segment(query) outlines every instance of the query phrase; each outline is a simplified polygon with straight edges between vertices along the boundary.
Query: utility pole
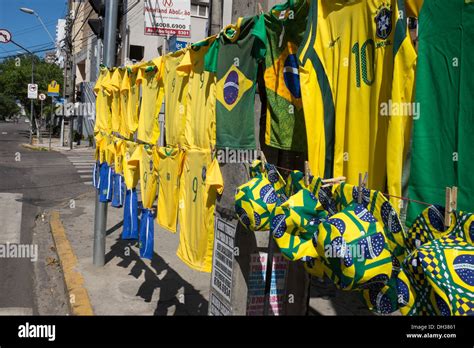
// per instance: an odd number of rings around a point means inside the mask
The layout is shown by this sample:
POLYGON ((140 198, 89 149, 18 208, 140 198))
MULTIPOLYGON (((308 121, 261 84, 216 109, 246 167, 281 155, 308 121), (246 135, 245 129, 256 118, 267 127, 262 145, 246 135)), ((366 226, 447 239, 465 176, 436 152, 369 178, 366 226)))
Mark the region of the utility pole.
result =
MULTIPOLYGON (((34 101, 35 100, 31 99, 30 118, 30 127, 29 144, 32 145, 33 141, 33 122, 35 122, 34 109, 34 101)), ((32 67, 31 84, 34 84, 34 62, 35 58, 33 54, 31 54, 32 63, 32 67)))
POLYGON ((51 112, 49 126, 49 151, 51 151, 51 146, 52 130, 54 115, 54 96, 51 96, 51 112))
POLYGON ((61 134, 60 136, 61 146, 64 146, 64 134, 66 111, 66 104, 67 88, 68 74, 69 62, 71 47, 71 22, 70 15, 69 12, 66 18, 65 35, 64 42, 65 42, 63 50, 65 58, 64 61, 63 84, 63 104, 62 106, 63 114, 61 122, 61 134))
MULTIPOLYGON (((211 277, 211 285, 209 304, 218 303, 218 306, 209 306, 211 314, 228 313, 235 315, 246 315, 248 310, 248 302, 251 296, 263 296, 263 306, 259 308, 260 314, 268 315, 275 301, 270 298, 272 291, 277 290, 287 295, 292 294, 295 300, 291 302, 286 300, 278 301, 278 306, 282 305, 282 310, 285 315, 301 315, 306 313, 307 302, 308 276, 300 262, 289 263, 284 267, 285 277, 280 283, 284 283, 283 289, 272 285, 272 278, 282 277, 274 271, 273 262, 274 257, 282 258, 269 231, 249 234, 247 230, 237 221, 234 211, 234 196, 236 188, 249 180, 248 163, 221 163, 220 167, 225 184, 223 195, 216 202, 215 216, 216 220, 214 240, 215 247, 224 244, 230 248, 239 252, 229 259, 232 270, 229 289, 231 296, 225 297, 216 288, 213 277, 219 277, 223 274, 216 266, 211 277), (267 269, 260 282, 249 282, 252 266, 254 262, 262 269, 267 269), (266 261, 255 261, 255 256, 260 260, 265 259, 266 261), (254 295, 263 291, 263 295, 254 295)), ((219 1, 214 0, 211 4, 210 21, 211 34, 215 34, 230 21, 234 24, 239 17, 252 16, 260 13, 259 4, 267 11, 280 0, 245 0, 233 1, 229 0, 219 1)), ((266 106, 262 104, 260 97, 261 85, 255 99, 254 115, 255 119, 257 148, 263 151, 268 162, 286 168, 303 168, 292 160, 297 156, 288 152, 285 154, 278 150, 265 145, 264 135, 266 116, 266 106)), ((215 251, 213 258, 219 260, 215 251)))
POLYGON ((71 85, 72 89, 71 94, 71 102, 73 105, 72 112, 73 113, 69 115, 70 124, 69 131, 70 129, 69 136, 69 147, 71 151, 73 149, 74 131, 74 119, 76 115, 75 113, 76 101, 76 95, 75 97, 76 91, 75 85, 76 81, 76 74, 75 70, 76 65, 75 61, 75 57, 72 53, 72 49, 71 52, 72 59, 71 80, 71 85))
MULTIPOLYGON (((104 56, 103 64, 110 68, 116 64, 116 32, 118 16, 119 0, 110 0, 105 2, 105 26, 104 39, 103 58, 104 56)), ((105 262, 105 245, 106 233, 107 211, 107 203, 103 203, 99 201, 99 194, 97 193, 96 197, 95 210, 94 233, 93 262, 94 266, 104 266, 105 262)))

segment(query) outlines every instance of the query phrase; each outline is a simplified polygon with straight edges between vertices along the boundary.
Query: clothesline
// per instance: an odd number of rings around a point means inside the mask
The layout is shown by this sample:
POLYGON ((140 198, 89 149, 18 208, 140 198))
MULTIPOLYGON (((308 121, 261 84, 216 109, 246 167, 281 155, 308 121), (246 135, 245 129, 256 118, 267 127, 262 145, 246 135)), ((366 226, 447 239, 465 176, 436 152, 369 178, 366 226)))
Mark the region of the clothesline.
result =
MULTIPOLYGON (((405 197, 392 195, 387 193, 381 193, 385 196, 400 199, 406 201, 412 202, 428 206, 430 206, 434 205, 434 204, 421 201, 412 199, 405 197)), ((274 165, 276 168, 287 172, 290 173, 295 169, 290 169, 274 165)))
MULTIPOLYGON (((412 199, 406 197, 400 196, 391 195, 387 193, 381 193, 387 197, 397 198, 402 200, 416 203, 428 206, 432 206, 434 204, 412 199)), ((114 133, 110 134, 121 139, 130 141, 134 142, 138 144, 143 144, 150 145, 150 144, 137 140, 138 141, 130 140, 125 138, 119 134, 114 132, 114 133)), ((273 166, 278 169, 290 173, 295 169, 290 169, 283 167, 275 165, 273 165, 273 166)))

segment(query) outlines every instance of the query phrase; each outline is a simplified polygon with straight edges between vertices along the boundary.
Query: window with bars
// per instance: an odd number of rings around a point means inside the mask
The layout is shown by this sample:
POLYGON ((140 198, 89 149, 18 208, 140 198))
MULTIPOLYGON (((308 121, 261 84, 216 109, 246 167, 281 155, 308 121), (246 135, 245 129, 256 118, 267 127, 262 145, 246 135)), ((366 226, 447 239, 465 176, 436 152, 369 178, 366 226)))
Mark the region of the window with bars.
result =
POLYGON ((191 14, 192 16, 208 18, 208 6, 200 4, 191 4, 191 14))

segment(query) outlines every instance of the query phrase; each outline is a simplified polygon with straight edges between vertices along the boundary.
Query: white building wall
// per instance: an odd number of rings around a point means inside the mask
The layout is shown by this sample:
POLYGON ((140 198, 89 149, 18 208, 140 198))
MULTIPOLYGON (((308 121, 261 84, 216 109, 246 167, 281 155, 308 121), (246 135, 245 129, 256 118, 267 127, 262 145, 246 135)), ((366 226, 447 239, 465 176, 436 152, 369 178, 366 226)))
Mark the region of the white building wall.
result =
POLYGON ((62 68, 64 67, 64 58, 62 54, 61 49, 64 45, 65 34, 66 20, 64 19, 58 19, 57 25, 56 28, 56 56, 58 65, 62 68))
POLYGON ((223 16, 222 22, 224 27, 228 25, 232 24, 232 12, 233 0, 222 0, 223 2, 223 9, 222 18, 223 16))
MULTIPOLYGON (((123 47, 124 61, 129 62, 130 53, 129 49, 130 45, 144 46, 144 60, 149 60, 157 56, 158 56, 158 47, 163 47, 164 37, 144 35, 145 25, 144 20, 144 11, 145 1, 141 1, 126 14, 123 19, 125 22, 125 27, 127 31, 124 38, 125 47, 123 47)), ((133 0, 128 0, 127 8, 133 5, 137 1, 133 0)))
POLYGON ((192 16, 191 19, 191 38, 178 38, 178 40, 194 43, 202 40, 208 36, 207 33, 207 25, 208 19, 206 18, 192 16))
MULTIPOLYGON (((159 48, 161 48, 161 53, 168 49, 165 43, 165 37, 148 35, 144 34, 145 27, 144 8, 147 0, 141 1, 134 6, 137 0, 128 0, 124 8, 131 8, 129 12, 123 16, 124 23, 122 39, 123 45, 121 55, 122 61, 126 64, 130 63, 130 45, 140 46, 144 46, 144 56, 143 60, 149 60, 160 55, 159 48)), ((191 38, 177 38, 178 40, 192 43, 197 42, 207 37, 207 30, 209 11, 208 9, 207 16, 192 15, 191 20, 191 38)), ((210 1, 198 1, 203 6, 202 4, 210 1)), ((193 4, 196 2, 190 0, 193 4)))

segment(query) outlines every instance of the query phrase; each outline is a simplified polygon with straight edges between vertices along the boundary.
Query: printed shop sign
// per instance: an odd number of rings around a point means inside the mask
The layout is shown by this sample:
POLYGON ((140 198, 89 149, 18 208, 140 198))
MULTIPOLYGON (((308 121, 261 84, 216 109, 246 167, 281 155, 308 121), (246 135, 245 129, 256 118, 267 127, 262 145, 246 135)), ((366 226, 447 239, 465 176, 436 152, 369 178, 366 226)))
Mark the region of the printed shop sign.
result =
POLYGON ((190 8, 191 4, 191 0, 150 0, 145 2, 144 17, 145 15, 145 35, 168 36, 175 35, 178 37, 184 37, 189 38, 191 35, 191 13, 190 8))
POLYGON ((211 284, 213 291, 214 291, 221 295, 227 307, 231 307, 232 278, 233 268, 235 235, 236 229, 234 225, 228 223, 224 220, 216 217, 215 224, 215 237, 213 263, 211 278, 211 284))
MULTIPOLYGON (((267 261, 268 253, 260 252, 251 255, 250 270, 248 278, 248 290, 247 315, 250 316, 264 315, 265 290, 267 261)), ((278 316, 283 314, 283 307, 285 299, 287 274, 288 272, 288 262, 281 253, 276 253, 273 257, 270 291, 270 315, 278 316)))

